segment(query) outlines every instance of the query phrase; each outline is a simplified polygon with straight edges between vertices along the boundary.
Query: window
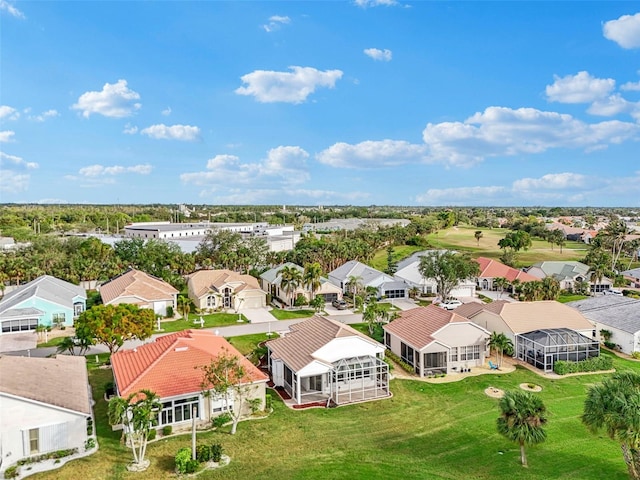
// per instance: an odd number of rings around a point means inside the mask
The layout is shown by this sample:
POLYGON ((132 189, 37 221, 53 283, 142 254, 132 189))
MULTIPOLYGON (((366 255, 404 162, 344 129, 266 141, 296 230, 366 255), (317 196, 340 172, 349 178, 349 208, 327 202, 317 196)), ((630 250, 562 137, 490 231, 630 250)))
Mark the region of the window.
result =
POLYGON ((9 320, 2 322, 2 333, 35 330, 38 325, 38 318, 31 318, 29 319, 23 319, 9 320))
POLYGON ((54 313, 52 316, 52 321, 53 325, 58 327, 64 324, 66 318, 64 313, 54 313))
POLYGON ((458 348, 456 347, 452 347, 451 350, 451 362, 458 361, 458 348))
POLYGON ((206 299, 206 304, 208 308, 214 308, 216 305, 216 299, 214 295, 208 295, 206 299))
POLYGON ((404 361, 413 366, 414 364, 414 351, 413 349, 402 342, 401 343, 401 357, 404 361))
POLYGON ((390 334, 391 333, 385 332, 385 346, 390 347, 391 343, 390 338, 390 334))
POLYGON ((40 429, 36 428, 34 429, 30 429, 29 432, 29 454, 34 454, 39 452, 39 430, 40 429))
POLYGON ((195 407, 195 418, 199 418, 199 400, 198 396, 166 402, 164 401, 160 418, 163 426, 164 425, 191 420, 194 407, 195 407))

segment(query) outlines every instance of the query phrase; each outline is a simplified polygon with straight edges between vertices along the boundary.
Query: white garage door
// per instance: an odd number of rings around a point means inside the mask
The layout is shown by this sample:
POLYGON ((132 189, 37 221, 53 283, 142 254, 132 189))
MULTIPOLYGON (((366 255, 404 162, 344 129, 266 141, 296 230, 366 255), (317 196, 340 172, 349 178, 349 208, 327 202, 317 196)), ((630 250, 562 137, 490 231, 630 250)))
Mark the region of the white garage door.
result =
POLYGON ((247 297, 242 303, 242 307, 240 308, 258 308, 263 307, 265 306, 265 302, 263 297, 247 297))
POLYGON ((463 297, 470 297, 474 296, 473 289, 472 287, 455 287, 451 292, 451 296, 456 298, 463 297))

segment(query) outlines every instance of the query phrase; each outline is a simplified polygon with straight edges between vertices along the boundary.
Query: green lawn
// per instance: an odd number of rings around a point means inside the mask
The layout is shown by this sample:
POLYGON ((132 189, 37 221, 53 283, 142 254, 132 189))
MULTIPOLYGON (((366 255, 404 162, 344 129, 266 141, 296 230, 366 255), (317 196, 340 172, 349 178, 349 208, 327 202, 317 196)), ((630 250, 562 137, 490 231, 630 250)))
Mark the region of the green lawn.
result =
POLYGON ((271 336, 267 336, 267 334, 255 334, 232 337, 227 339, 238 351, 244 355, 247 355, 254 351, 261 342, 278 337, 278 334, 274 332, 271 336))
POLYGON ((582 300, 588 298, 590 298, 584 295, 560 295, 557 300, 561 303, 566 303, 574 301, 582 300))
POLYGON ((46 342, 39 343, 37 344, 37 348, 53 347, 57 347, 66 337, 62 336, 60 337, 55 337, 50 339, 46 342))
MULTIPOLYGON (((248 322, 245 316, 241 314, 231 313, 216 313, 214 314, 206 314, 201 315, 193 314, 189 314, 189 320, 182 319, 176 320, 167 320, 161 321, 161 327, 164 331, 159 333, 168 333, 180 331, 187 329, 200 328, 199 318, 204 319, 204 324, 203 328, 207 328, 233 325, 237 324, 240 316, 244 322, 248 322)), ((155 324, 154 326, 154 333, 158 333, 155 324)))
MULTIPOLYGON (((477 257, 482 256, 497 259, 501 256, 502 252, 497 244, 510 231, 506 229, 484 229, 473 227, 461 227, 451 228, 428 235, 429 242, 436 248, 451 249, 471 252, 472 256, 477 257), (475 230, 482 230, 483 236, 478 243, 474 236, 475 230)), ((532 247, 528 250, 517 253, 517 260, 518 266, 527 266, 540 261, 561 260, 580 260, 587 254, 587 245, 581 242, 567 241, 563 248, 561 254, 559 246, 551 246, 547 241, 532 238, 532 247)))
POLYGON ((298 310, 288 310, 273 308, 270 312, 276 319, 281 320, 287 320, 301 318, 306 318, 311 317, 315 315, 315 311, 306 309, 298 310))
MULTIPOLYGON (((398 262, 410 256, 415 252, 425 250, 425 247, 403 245, 393 246, 393 259, 398 262)), ((385 248, 377 251, 372 259, 369 263, 370 266, 380 271, 385 271, 388 265, 387 258, 387 252, 385 248)))
MULTIPOLYGON (((332 409, 289 410, 274 395, 274 412, 266 419, 240 423, 236 436, 227 435, 226 431, 198 433, 198 442, 220 442, 233 460, 222 470, 203 472, 198 479, 390 479, 395 478, 416 479, 541 480, 564 479, 587 480, 595 479, 621 480, 629 478, 619 447, 603 433, 591 435, 579 420, 587 387, 604 379, 602 374, 578 376, 555 380, 544 378, 519 367, 514 373, 471 377, 459 382, 438 384, 401 380, 391 381, 392 399, 332 409), (520 383, 535 383, 544 387, 540 395, 550 411, 547 442, 528 449, 529 469, 524 469, 518 465, 518 447, 496 433, 497 401, 483 394, 484 388, 517 389, 520 383)), ((147 454, 152 466, 144 473, 127 473, 124 468, 132 453, 119 443, 120 432, 112 432, 105 422, 106 404, 102 398, 105 383, 111 379, 110 370, 90 370, 90 379, 93 386, 100 450, 92 456, 71 462, 61 469, 33 476, 34 479, 82 478, 91 479, 133 479, 140 480, 174 478, 173 457, 178 449, 190 445, 190 434, 150 443, 147 454)), ((640 363, 615 358, 615 367, 640 369, 640 363)))

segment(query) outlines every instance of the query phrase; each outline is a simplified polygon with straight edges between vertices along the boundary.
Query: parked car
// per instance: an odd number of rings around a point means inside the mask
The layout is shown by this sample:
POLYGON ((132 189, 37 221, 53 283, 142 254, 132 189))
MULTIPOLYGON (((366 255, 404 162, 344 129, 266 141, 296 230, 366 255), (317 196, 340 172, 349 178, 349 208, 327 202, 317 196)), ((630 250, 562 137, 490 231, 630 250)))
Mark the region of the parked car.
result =
POLYGON ((346 301, 337 299, 332 301, 332 306, 335 308, 339 310, 344 310, 347 308, 347 304, 346 301))
POLYGON ((602 294, 607 295, 623 296, 623 295, 622 291, 616 290, 606 290, 602 292, 604 293, 602 294))
POLYGON ((458 307, 462 305, 462 302, 456 299, 447 299, 439 304, 439 306, 447 310, 453 310, 458 307))

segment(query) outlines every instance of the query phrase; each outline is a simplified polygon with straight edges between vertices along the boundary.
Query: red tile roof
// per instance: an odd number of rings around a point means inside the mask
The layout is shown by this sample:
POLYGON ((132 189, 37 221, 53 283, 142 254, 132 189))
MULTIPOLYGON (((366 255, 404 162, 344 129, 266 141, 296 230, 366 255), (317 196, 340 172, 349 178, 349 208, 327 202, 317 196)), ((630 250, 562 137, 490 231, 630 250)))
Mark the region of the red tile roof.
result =
POLYGON ((435 339, 432 335, 437 331, 448 324, 457 322, 468 323, 468 319, 456 313, 434 305, 430 305, 426 307, 419 307, 404 311, 400 313, 398 318, 383 326, 383 329, 396 336, 406 343, 419 350, 432 343, 435 339))
POLYGON ((517 279, 521 282, 538 281, 538 278, 521 270, 516 269, 503 264, 495 260, 484 257, 479 257, 475 260, 480 264, 480 271, 479 278, 496 278, 501 277, 506 278, 510 283, 517 279))
POLYGON ((152 390, 161 398, 200 392, 203 375, 201 367, 209 364, 224 348, 232 355, 238 356, 252 382, 265 381, 269 378, 248 360, 224 338, 207 331, 186 330, 156 338, 155 342, 143 345, 132 350, 121 350, 112 355, 111 359, 114 375, 119 393, 123 398, 142 389, 152 390))

